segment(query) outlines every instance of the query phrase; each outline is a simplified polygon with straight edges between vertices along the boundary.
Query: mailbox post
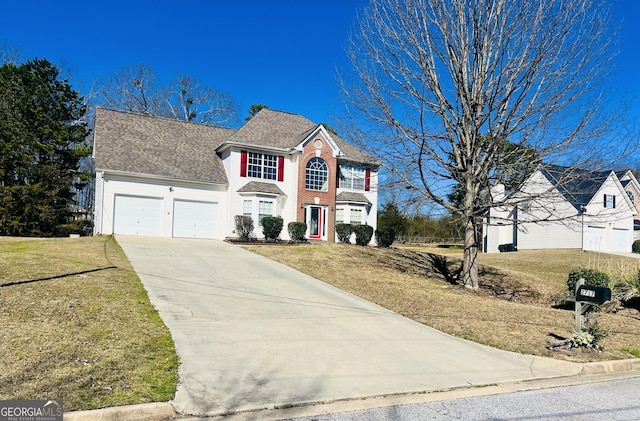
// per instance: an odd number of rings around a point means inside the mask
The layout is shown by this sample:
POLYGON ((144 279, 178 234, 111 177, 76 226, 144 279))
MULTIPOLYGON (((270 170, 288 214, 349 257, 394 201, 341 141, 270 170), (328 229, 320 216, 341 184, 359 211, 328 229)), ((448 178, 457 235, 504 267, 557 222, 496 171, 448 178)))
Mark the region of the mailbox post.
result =
POLYGON ((609 288, 601 287, 597 287, 589 285, 585 285, 585 280, 581 278, 576 282, 575 297, 575 311, 576 331, 579 332, 583 330, 583 316, 589 309, 592 305, 599 305, 611 300, 611 291, 609 288))

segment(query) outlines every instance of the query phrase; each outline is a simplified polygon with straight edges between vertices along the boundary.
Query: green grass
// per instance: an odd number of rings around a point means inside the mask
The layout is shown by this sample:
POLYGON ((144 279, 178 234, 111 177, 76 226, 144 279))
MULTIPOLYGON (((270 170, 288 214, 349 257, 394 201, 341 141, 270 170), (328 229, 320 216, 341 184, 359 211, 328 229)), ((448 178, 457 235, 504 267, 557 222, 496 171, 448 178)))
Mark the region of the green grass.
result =
POLYGON ((640 358, 640 349, 627 347, 623 347, 622 349, 623 351, 628 353, 634 357, 639 358, 640 358))
POLYGON ((89 237, 77 239, 27 239, 2 237, 0 241, 0 353, 0 399, 63 399, 66 410, 79 410, 169 400, 174 396, 178 378, 178 360, 170 333, 149 301, 145 290, 117 243, 110 237, 89 237))

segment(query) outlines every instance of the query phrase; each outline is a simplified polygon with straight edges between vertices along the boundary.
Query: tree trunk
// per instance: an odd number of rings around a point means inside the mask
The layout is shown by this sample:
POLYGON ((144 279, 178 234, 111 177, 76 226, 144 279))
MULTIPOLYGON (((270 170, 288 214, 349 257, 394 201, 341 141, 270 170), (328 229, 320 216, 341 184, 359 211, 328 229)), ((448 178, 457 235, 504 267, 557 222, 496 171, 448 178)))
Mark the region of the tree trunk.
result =
POLYGON ((476 229, 473 217, 467 217, 464 226, 465 233, 464 244, 464 250, 462 278, 465 288, 472 289, 476 291, 479 289, 478 276, 478 270, 477 261, 478 249, 476 229))

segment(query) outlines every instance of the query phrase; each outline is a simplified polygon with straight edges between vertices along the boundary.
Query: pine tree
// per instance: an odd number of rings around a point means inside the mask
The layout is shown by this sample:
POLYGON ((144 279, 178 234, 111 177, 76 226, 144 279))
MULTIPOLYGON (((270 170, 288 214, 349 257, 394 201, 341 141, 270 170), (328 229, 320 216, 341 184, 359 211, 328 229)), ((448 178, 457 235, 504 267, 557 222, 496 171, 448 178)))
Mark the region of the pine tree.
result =
POLYGON ((0 235, 27 236, 52 236, 65 234, 64 226, 71 221, 76 191, 82 185, 79 169, 80 160, 90 155, 91 149, 87 141, 89 130, 81 120, 86 111, 80 96, 66 80, 60 80, 59 70, 46 59, 36 59, 20 65, 8 63, 0 67, 0 235))

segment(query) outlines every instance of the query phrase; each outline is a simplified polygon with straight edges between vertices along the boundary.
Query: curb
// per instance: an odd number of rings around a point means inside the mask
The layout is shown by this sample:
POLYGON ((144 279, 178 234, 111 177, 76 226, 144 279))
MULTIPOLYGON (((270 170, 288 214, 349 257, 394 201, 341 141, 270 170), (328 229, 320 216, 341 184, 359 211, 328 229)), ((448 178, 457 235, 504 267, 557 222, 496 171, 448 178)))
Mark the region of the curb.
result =
MULTIPOLYGON (((165 421, 180 419, 185 416, 177 413, 172 405, 167 402, 160 402, 158 403, 152 403, 115 407, 93 410, 66 412, 64 414, 65 421, 165 421)), ((640 372, 640 358, 633 359, 582 363, 575 363, 582 366, 582 370, 577 375, 561 376, 569 378, 578 378, 584 376, 613 373, 636 371, 640 372)))
POLYGON ((106 408, 93 410, 65 412, 63 416, 65 421, 129 421, 163 421, 175 419, 179 416, 176 412, 172 405, 167 402, 161 402, 159 403, 152 403, 124 406, 106 408))
POLYGON ((584 363, 582 364, 583 368, 579 375, 583 375, 600 374, 620 372, 640 370, 640 358, 634 358, 636 359, 617 360, 598 362, 584 363))

